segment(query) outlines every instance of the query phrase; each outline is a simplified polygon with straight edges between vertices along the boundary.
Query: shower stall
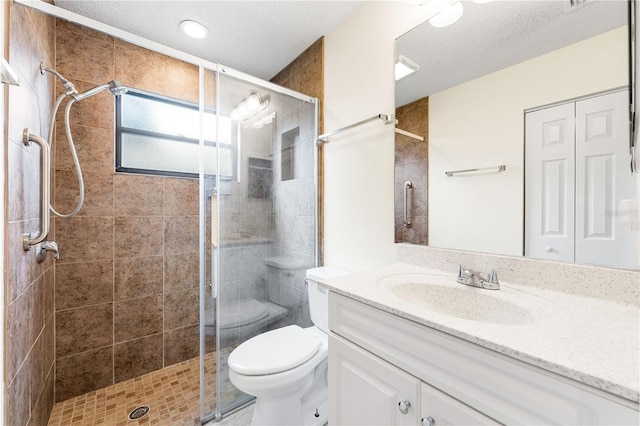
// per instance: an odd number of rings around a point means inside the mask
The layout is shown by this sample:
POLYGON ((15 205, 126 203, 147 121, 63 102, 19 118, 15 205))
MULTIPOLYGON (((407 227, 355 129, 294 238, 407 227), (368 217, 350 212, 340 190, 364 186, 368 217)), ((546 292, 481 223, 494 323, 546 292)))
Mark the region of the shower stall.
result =
POLYGON ((304 280, 305 270, 318 265, 317 232, 318 99, 225 67, 169 50, 160 52, 131 40, 80 25, 60 9, 45 2, 11 3, 12 22, 47 22, 46 32, 36 25, 11 25, 10 49, 34 56, 15 64, 26 85, 10 89, 9 111, 9 224, 7 328, 12 334, 8 346, 7 391, 17 399, 8 405, 10 423, 30 422, 30 412, 23 413, 19 392, 34 371, 31 385, 39 403, 31 416, 40 419, 60 413, 58 424, 65 424, 66 409, 56 409, 62 403, 84 398, 82 403, 66 405, 84 407, 84 415, 115 423, 126 421, 129 412, 178 424, 183 406, 159 401, 167 392, 160 387, 160 399, 129 390, 129 384, 164 370, 186 382, 179 384, 180 404, 189 399, 185 422, 223 417, 250 402, 252 397, 237 390, 228 379, 227 357, 239 344, 260 333, 288 325, 311 326, 304 280), (51 233, 29 240, 40 246, 46 261, 37 265, 35 251, 23 249, 23 233, 32 234, 46 221, 32 215, 34 211, 51 220, 51 233), (123 383, 136 400, 124 402, 125 414, 99 401, 121 393, 123 383), (37 185, 22 185, 22 178, 37 176, 49 181, 40 199, 37 185), (27 316, 46 316, 39 328, 19 327, 27 316), (38 100, 38 120, 18 102, 23 99, 38 100), (27 124, 37 145, 25 146, 20 137, 27 124), (46 171, 37 160, 39 154, 52 158, 46 171), (146 64, 155 61, 158 67, 139 68, 134 61, 146 64), (97 407, 93 415, 87 408, 90 398, 97 407), (32 42, 38 49, 23 49, 32 42), (129 67, 113 66, 128 61, 129 67))
POLYGON ((204 141, 202 174, 200 181, 202 198, 201 217, 201 258, 203 283, 201 287, 202 371, 211 371, 215 351, 216 387, 202 386, 203 418, 222 415, 250 401, 252 397, 237 390, 229 380, 227 358, 233 349, 246 340, 262 332, 292 324, 311 326, 304 280, 305 270, 317 265, 317 111, 316 100, 240 74, 221 66, 215 71, 205 70, 204 81, 215 81, 207 73, 215 74, 216 100, 216 125, 204 123, 205 134, 213 126, 218 133, 214 143, 204 141))

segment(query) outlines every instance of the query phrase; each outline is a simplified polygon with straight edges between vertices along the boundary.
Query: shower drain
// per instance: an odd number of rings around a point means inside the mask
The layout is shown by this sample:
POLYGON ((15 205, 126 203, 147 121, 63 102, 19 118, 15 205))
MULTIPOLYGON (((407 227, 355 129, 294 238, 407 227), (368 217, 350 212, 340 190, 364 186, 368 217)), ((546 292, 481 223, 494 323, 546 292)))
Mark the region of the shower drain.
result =
POLYGON ((140 419, 148 414, 150 410, 150 406, 143 406, 136 408, 129 413, 128 418, 131 420, 136 420, 140 419))

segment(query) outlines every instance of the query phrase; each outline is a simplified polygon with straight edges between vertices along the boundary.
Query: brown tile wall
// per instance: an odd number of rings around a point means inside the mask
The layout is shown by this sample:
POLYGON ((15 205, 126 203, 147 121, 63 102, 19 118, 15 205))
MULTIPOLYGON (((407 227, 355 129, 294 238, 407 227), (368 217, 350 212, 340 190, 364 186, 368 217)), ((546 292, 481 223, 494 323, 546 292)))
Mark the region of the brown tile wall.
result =
MULTIPOLYGON (((56 323, 56 402, 140 375, 197 356, 199 347, 198 180, 122 174, 114 174, 114 98, 107 91, 74 104, 71 116, 71 125, 85 180, 85 199, 83 208, 75 218, 55 218, 61 255, 55 271, 56 323)), ((115 79, 128 86, 198 103, 198 71, 197 67, 124 42, 104 34, 59 20, 56 29, 56 68, 82 91, 115 79)), ((59 114, 55 145, 56 168, 55 206, 59 211, 70 212, 77 202, 77 183, 65 133, 59 114)))
MULTIPOLYGON (((271 79, 272 82, 287 88, 315 97, 319 100, 318 134, 322 134, 324 130, 323 108, 324 96, 324 37, 321 37, 302 53, 292 62, 271 79)), ((323 214, 324 209, 323 200, 324 189, 323 170, 323 150, 321 145, 318 152, 318 235, 320 264, 322 264, 323 254, 324 217, 323 214)))
POLYGON ((424 142, 396 133, 395 138, 395 209, 395 243, 403 242, 426 245, 428 241, 428 183, 427 179, 428 169, 428 121, 429 99, 425 97, 396 109, 397 127, 426 138, 424 142), (409 191, 410 196, 411 228, 405 228, 403 224, 404 196, 404 184, 407 180, 413 182, 413 189, 409 191))
MULTIPOLYGON (((27 128, 46 139, 55 83, 50 76, 40 76, 39 62, 53 63, 55 20, 11 2, 3 2, 0 6, 6 8, 8 35, 8 61, 19 74, 21 86, 7 86, 9 107, 7 118, 8 138, 4 140, 7 158, 4 168, 8 185, 5 223, 7 232, 5 259, 7 267, 5 278, 5 384, 5 417, 0 423, 10 425, 46 425, 52 409, 54 400, 54 267, 53 258, 50 254, 44 264, 38 264, 35 259, 35 250, 24 252, 22 245, 22 234, 39 230, 39 188, 40 148, 34 144, 28 147, 22 144, 22 131, 27 128)), ((56 234, 52 231, 49 239, 53 240, 56 234)))

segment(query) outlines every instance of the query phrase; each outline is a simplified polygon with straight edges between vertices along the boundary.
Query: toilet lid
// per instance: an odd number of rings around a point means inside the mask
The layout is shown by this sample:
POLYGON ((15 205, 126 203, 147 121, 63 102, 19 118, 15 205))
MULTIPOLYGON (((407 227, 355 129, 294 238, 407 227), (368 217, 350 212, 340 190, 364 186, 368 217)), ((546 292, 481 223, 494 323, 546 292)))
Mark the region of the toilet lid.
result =
POLYGON ((321 344, 319 339, 311 333, 306 332, 297 325, 292 325, 261 334, 246 341, 237 347, 228 358, 228 366, 239 374, 251 376, 273 374, 292 369, 306 362, 316 354, 321 344))

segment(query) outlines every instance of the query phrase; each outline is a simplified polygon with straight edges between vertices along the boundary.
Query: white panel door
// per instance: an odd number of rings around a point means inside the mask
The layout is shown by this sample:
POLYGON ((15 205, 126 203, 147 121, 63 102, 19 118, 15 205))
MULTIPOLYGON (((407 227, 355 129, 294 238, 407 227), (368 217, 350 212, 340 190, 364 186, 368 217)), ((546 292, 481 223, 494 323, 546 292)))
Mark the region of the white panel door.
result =
POLYGON ((570 103, 528 113, 525 118, 525 154, 526 158, 525 175, 525 255, 536 258, 574 262, 574 177, 575 173, 574 150, 574 104, 570 103))
POLYGON ((360 348, 335 336, 329 336, 329 379, 330 425, 366 425, 370 426, 415 425, 419 423, 420 403, 419 397, 420 381, 416 378, 360 348), (403 407, 399 407, 399 402, 409 401, 403 407), (406 409, 406 414, 400 409, 406 409))
POLYGON ((576 102, 576 202, 575 261, 579 263, 597 264, 607 266, 634 268, 637 262, 635 237, 636 233, 630 228, 630 224, 620 220, 625 214, 618 211, 618 205, 622 199, 635 199, 635 180, 629 168, 629 106, 628 91, 625 90, 576 102))

